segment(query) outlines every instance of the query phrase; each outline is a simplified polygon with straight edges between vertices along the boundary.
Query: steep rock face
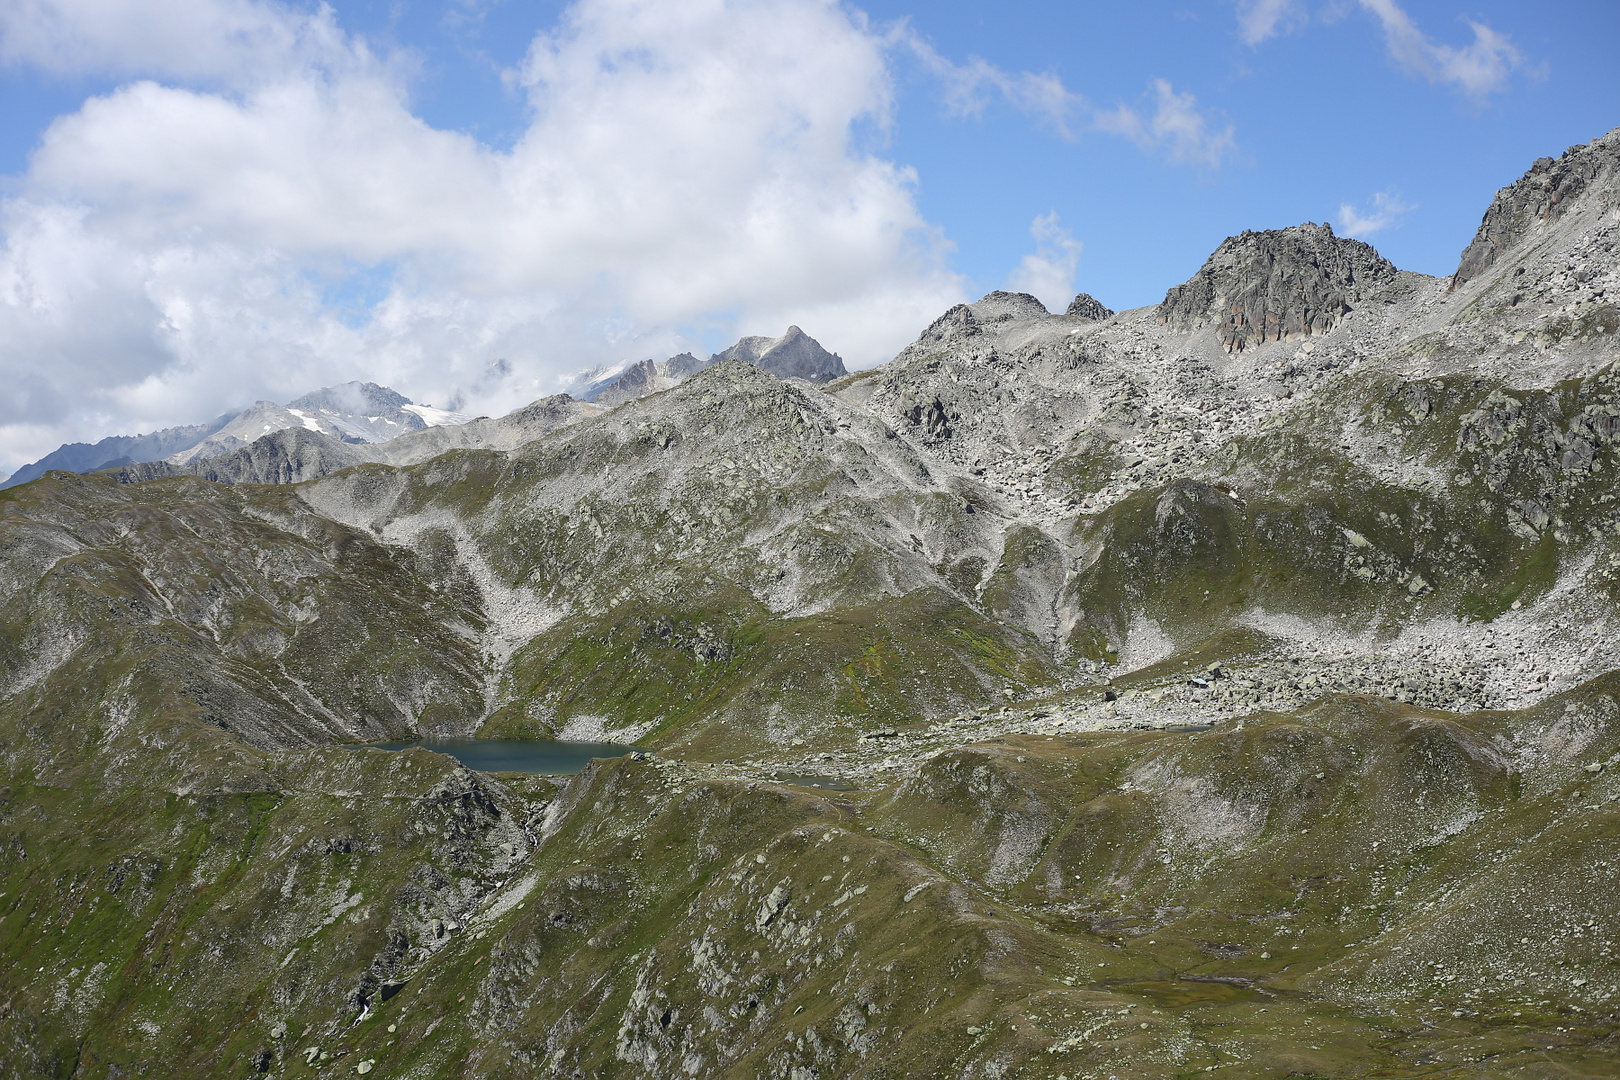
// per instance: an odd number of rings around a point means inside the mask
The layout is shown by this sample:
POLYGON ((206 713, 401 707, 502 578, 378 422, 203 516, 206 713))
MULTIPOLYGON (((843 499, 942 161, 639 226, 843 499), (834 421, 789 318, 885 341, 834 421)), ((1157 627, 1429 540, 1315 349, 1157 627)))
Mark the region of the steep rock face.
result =
POLYGON ((1114 310, 1108 308, 1087 293, 1079 293, 1070 303, 1065 313, 1070 316, 1083 318, 1094 321, 1099 321, 1109 318, 1115 314, 1114 310))
POLYGON ((827 352, 820 344, 796 326, 790 326, 784 336, 772 339, 760 336, 746 337, 733 346, 711 358, 712 363, 735 359, 751 363, 781 378, 797 378, 816 383, 826 383, 847 373, 842 361, 837 354, 827 352))
POLYGON ((1335 236, 1330 226, 1308 223, 1279 230, 1247 231, 1224 241, 1194 277, 1169 291, 1158 309, 1159 320, 1179 330, 1192 330, 1214 322, 1226 352, 1238 352, 1258 344, 1303 335, 1321 334, 1333 328, 1355 303, 1377 286, 1394 282, 1396 268, 1365 243, 1335 236))
POLYGON ((648 359, 634 364, 598 393, 594 399, 595 403, 610 407, 667 388, 674 383, 661 377, 654 362, 648 359))
POLYGON ((661 372, 667 377, 674 379, 684 378, 697 372, 708 366, 709 362, 700 360, 690 352, 684 352, 670 358, 661 365, 661 372))
POLYGON ((1471 244, 1463 251, 1451 287, 1456 289, 1494 265, 1503 252, 1517 244, 1538 226, 1554 224, 1579 201, 1589 201, 1598 209, 1611 209, 1620 202, 1620 128, 1588 144, 1571 147, 1557 159, 1546 157, 1537 160, 1522 178, 1499 192, 1487 210, 1471 244))

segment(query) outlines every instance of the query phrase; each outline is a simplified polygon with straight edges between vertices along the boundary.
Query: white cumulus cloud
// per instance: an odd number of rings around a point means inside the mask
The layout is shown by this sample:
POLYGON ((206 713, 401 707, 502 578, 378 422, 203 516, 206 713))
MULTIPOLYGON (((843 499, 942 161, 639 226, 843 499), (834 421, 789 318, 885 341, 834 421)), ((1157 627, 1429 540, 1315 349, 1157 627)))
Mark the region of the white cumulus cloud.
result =
POLYGON ((1512 71, 1522 63, 1522 57, 1508 37, 1480 22, 1468 21, 1475 38, 1468 46, 1456 47, 1433 42, 1421 31, 1408 13, 1394 0, 1359 0, 1361 6, 1377 18, 1382 28, 1389 53, 1396 62, 1433 82, 1453 84, 1471 96, 1482 97, 1505 87, 1512 71))
POLYGON ((1212 168, 1219 167, 1236 146, 1234 126, 1220 124, 1204 113, 1192 93, 1178 93, 1166 79, 1158 78, 1151 81, 1149 89, 1152 106, 1150 115, 1125 103, 1112 110, 1097 113, 1094 122, 1098 129, 1130 138, 1144 148, 1165 153, 1172 161, 1212 168))
POLYGON ((356 58, 356 43, 346 40, 326 6, 302 11, 268 0, 0 0, 0 63, 24 63, 60 75, 96 74, 210 79, 232 84, 261 79, 268 72, 321 63, 348 63, 356 58))
POLYGON ((1036 244, 1036 251, 1023 257, 1019 265, 1009 277, 1007 287, 1012 291, 1029 293, 1037 298, 1051 310, 1063 312, 1074 296, 1074 280, 1083 245, 1060 225, 1058 215, 1053 211, 1036 217, 1031 224, 1030 233, 1036 244))
POLYGON ((1340 232, 1351 237, 1364 238, 1398 224, 1402 218, 1417 207, 1404 202, 1396 192, 1384 191, 1373 194, 1365 211, 1352 203, 1341 203, 1338 215, 1340 232))
POLYGON ((333 26, 330 13, 241 0, 85 4, 0 0, 0 49, 9 62, 137 77, 52 124, 0 210, 0 362, 0 461, 26 461, 62 441, 197 419, 261 396, 282 398, 334 380, 369 377, 436 404, 496 412, 550 391, 564 373, 604 360, 669 354, 703 333, 777 333, 794 321, 857 365, 885 359, 963 292, 944 239, 917 211, 913 173, 860 148, 857 129, 887 123, 892 109, 887 40, 832 0, 579 0, 530 49, 513 82, 528 96, 533 121, 509 151, 430 126, 411 112, 403 61, 378 57, 333 26), (124 35, 149 11, 152 33, 124 35))

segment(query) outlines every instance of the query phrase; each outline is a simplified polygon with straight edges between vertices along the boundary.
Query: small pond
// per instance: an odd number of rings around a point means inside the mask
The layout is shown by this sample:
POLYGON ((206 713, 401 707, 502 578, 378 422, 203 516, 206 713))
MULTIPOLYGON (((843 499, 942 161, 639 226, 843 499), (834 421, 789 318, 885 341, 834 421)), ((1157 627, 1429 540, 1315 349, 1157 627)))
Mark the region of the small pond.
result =
POLYGON ((455 740, 399 742, 371 744, 381 749, 396 750, 419 747, 454 757, 468 768, 483 772, 512 772, 548 775, 570 775, 580 773, 591 759, 617 757, 637 751, 637 747, 610 743, 533 740, 459 739, 455 740))

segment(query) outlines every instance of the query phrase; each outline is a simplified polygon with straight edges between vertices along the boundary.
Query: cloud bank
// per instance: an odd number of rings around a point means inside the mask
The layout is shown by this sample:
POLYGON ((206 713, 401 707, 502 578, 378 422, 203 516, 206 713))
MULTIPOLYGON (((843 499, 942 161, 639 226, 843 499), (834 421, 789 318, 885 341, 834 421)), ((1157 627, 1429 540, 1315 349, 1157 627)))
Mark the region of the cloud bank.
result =
POLYGON ((0 359, 0 460, 24 460, 61 434, 96 435, 201 417, 251 396, 283 396, 354 376, 392 383, 436 404, 500 411, 549 391, 560 374, 622 355, 656 354, 714 325, 740 333, 773 332, 798 321, 857 363, 879 361, 963 292, 942 237, 916 209, 913 173, 858 147, 857 130, 887 124, 892 104, 885 40, 840 5, 814 0, 735 0, 674 4, 645 0, 581 0, 533 44, 513 80, 533 112, 528 128, 508 152, 426 125, 410 111, 404 67, 337 29, 329 12, 234 0, 54 4, 28 0, 0 5, 0 57, 54 71, 142 75, 51 125, 0 212, 0 334, 11 346, 0 359))

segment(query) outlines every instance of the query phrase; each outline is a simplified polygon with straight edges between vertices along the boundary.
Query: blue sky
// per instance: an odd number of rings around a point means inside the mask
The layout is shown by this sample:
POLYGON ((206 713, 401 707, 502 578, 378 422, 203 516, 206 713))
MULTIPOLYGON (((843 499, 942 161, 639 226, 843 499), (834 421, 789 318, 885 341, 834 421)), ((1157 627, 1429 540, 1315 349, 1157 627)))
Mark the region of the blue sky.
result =
POLYGON ((260 0, 19 0, 0 8, 0 380, 0 472, 72 439, 146 430, 355 376, 390 383, 418 400, 491 412, 519 405, 589 365, 722 346, 742 333, 776 333, 793 321, 859 366, 889 357, 947 304, 1004 286, 1029 288, 1055 307, 1079 289, 1116 308, 1154 303, 1232 232, 1318 220, 1368 240, 1400 267, 1447 274, 1493 194, 1536 159, 1620 126, 1620 6, 1610 0, 1537 5, 1376 0, 1259 0, 1124 4, 770 0, 579 0, 575 4, 480 0, 354 0, 325 8, 260 0))

